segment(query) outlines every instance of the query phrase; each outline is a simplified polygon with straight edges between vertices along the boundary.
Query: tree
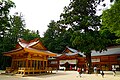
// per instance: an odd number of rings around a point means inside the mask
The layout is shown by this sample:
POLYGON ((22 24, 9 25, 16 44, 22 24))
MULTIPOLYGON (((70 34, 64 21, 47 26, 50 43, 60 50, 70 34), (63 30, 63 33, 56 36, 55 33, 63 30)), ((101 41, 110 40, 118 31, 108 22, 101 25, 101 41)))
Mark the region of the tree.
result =
POLYGON ((8 57, 3 56, 2 52, 6 52, 14 49, 17 42, 17 39, 20 38, 25 38, 26 40, 30 40, 36 38, 40 38, 39 33, 39 31, 37 31, 37 32, 25 29, 25 21, 21 13, 20 14, 16 12, 14 15, 10 15, 10 9, 15 7, 15 6, 14 2, 13 2, 9 0, 1 0, 0 3, 0 59, 1 57, 0 64, 0 68, 5 69, 5 67, 10 65, 10 63, 11 59, 8 57), (5 63, 8 62, 8 64, 5 63))
POLYGON ((119 8, 120 4, 120 0, 116 0, 115 2, 111 7, 111 8, 104 11, 103 10, 102 19, 102 26, 103 24, 102 28, 103 30, 106 29, 110 30, 111 33, 115 33, 115 34, 118 38, 117 40, 116 38, 116 43, 120 44, 120 11, 119 13, 120 9, 120 6, 119 8))
POLYGON ((99 32, 100 32, 101 35, 105 38, 109 40, 109 44, 106 45, 109 46, 113 46, 118 45, 116 43, 116 39, 119 37, 115 36, 115 33, 111 33, 109 29, 107 29, 103 28, 105 29, 101 28, 99 32))
POLYGON ((88 72, 91 73, 91 71, 90 71, 92 66, 91 61, 91 51, 94 50, 102 52, 100 51, 105 50, 106 50, 106 46, 109 41, 100 34, 99 31, 101 25, 100 22, 100 16, 97 16, 96 13, 96 8, 99 3, 99 1, 93 0, 72 0, 69 5, 70 6, 65 7, 64 9, 64 13, 62 13, 60 17, 62 18, 60 20, 61 24, 66 25, 70 25, 72 30, 74 31, 74 32, 71 39, 73 46, 76 46, 77 48, 78 49, 86 55, 86 63, 88 68, 88 72))
POLYGON ((32 40, 36 38, 40 38, 39 31, 38 30, 36 31, 32 31, 28 29, 27 30, 26 28, 22 34, 21 38, 26 39, 24 40, 28 41, 32 40))
POLYGON ((25 28, 25 22, 23 17, 21 13, 20 14, 16 12, 14 15, 11 15, 10 20, 11 27, 8 33, 8 37, 11 41, 12 39, 12 43, 16 43, 18 38, 20 38, 24 32, 25 28))
POLYGON ((69 42, 70 44, 71 33, 68 31, 67 31, 65 26, 62 26, 58 23, 53 20, 49 23, 47 31, 44 33, 43 43, 48 49, 49 50, 53 52, 57 52, 58 53, 62 52, 65 47, 69 45, 70 47, 69 42))
POLYGON ((10 17, 9 13, 11 8, 16 6, 14 4, 12 1, 8 0, 9 1, 1 0, 0 3, 0 35, 1 41, 7 31, 7 29, 8 31, 11 26, 10 25, 10 17))
POLYGON ((8 0, 7 1, 5 0, 1 0, 0 3, 0 56, 1 60, 0 61, 0 67, 1 65, 0 69, 1 67, 3 70, 4 66, 5 66, 9 65, 5 63, 8 58, 6 59, 7 58, 3 57, 2 52, 6 51, 10 49, 11 49, 10 42, 8 39, 9 38, 6 38, 9 31, 11 27, 10 20, 10 14, 9 13, 11 8, 15 7, 15 5, 12 1, 8 0))

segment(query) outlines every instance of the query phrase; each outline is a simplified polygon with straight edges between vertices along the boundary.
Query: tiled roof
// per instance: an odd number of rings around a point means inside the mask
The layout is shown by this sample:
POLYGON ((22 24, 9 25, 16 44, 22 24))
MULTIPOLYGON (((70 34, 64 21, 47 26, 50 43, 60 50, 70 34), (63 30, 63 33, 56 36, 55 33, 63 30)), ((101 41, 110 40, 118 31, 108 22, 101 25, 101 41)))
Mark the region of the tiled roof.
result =
MULTIPOLYGON (((93 50, 92 49, 91 56, 98 56, 109 55, 120 54, 120 47, 111 47, 113 48, 108 48, 107 51, 103 51, 101 52, 93 50)), ((84 55, 85 54, 80 52, 78 53, 84 57, 87 57, 84 55)))
POLYGON ((97 52, 93 50, 91 54, 91 56, 98 56, 107 55, 120 54, 120 47, 115 47, 117 48, 110 48, 106 50, 108 51, 103 51, 100 53, 101 52, 97 52))
MULTIPOLYGON (((66 48, 68 49, 73 53, 67 53, 59 54, 58 57, 63 56, 61 55, 72 56, 79 54, 78 55, 82 56, 84 55, 80 52, 79 52, 76 50, 67 46, 66 48)), ((63 52, 64 52, 64 51, 63 50, 63 52)))
MULTIPOLYGON (((30 51, 34 53, 40 53, 44 55, 55 56, 56 56, 56 54, 51 52, 47 50, 46 51, 46 47, 45 49, 44 47, 41 42, 40 42, 38 38, 35 39, 28 42, 21 38, 19 38, 18 41, 20 47, 18 47, 14 50, 9 51, 7 52, 3 52, 7 54, 7 53, 10 54, 8 53, 13 53, 21 50, 21 49, 27 52, 30 51), (32 46, 39 44, 37 43, 41 43, 39 45, 43 46, 44 49, 38 49, 35 47, 32 46)), ((38 47, 39 47, 39 46, 38 45, 38 47)))
POLYGON ((67 46, 68 49, 74 53, 78 53, 78 51, 74 49, 67 46))
MULTIPOLYGON (((116 47, 112 47, 107 49, 107 51, 103 51, 101 52, 93 50, 92 51, 91 56, 98 56, 107 55, 120 54, 120 46, 116 47)), ((79 52, 76 50, 68 47, 66 47, 74 53, 72 53, 68 54, 70 53, 65 53, 65 55, 70 56, 78 54, 84 57, 86 57, 84 54, 84 53, 79 52)))

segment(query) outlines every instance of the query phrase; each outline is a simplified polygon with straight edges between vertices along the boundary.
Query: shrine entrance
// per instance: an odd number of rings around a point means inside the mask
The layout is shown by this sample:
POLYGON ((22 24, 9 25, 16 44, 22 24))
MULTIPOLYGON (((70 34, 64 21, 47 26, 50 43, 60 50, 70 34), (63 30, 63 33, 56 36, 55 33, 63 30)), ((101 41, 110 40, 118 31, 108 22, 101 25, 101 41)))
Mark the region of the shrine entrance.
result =
POLYGON ((66 69, 66 70, 70 70, 70 63, 68 62, 67 61, 64 65, 66 69))
POLYGON ((67 70, 76 70, 77 60, 60 60, 60 68, 59 66, 60 69, 65 68, 67 70))

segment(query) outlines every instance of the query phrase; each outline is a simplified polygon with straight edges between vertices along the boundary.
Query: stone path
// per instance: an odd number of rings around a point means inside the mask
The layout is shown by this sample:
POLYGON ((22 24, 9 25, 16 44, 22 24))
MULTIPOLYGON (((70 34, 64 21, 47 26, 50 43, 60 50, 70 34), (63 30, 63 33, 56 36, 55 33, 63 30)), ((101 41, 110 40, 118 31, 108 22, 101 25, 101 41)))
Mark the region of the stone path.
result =
POLYGON ((82 77, 77 77, 77 72, 75 71, 57 71, 59 72, 53 71, 54 74, 46 74, 42 75, 30 76, 23 77, 19 75, 11 75, 13 76, 9 75, 6 75, 0 74, 0 80, 120 80, 120 71, 119 73, 118 71, 116 76, 113 76, 111 71, 109 71, 105 72, 105 75, 103 79, 102 77, 99 73, 98 76, 94 74, 82 74, 82 77))

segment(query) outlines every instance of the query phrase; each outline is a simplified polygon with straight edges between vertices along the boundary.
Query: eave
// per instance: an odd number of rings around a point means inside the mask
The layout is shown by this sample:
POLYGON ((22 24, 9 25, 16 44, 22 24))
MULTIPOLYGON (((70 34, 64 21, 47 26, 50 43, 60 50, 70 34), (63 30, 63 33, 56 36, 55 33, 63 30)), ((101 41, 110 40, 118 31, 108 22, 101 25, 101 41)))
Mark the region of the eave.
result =
POLYGON ((4 52, 3 55, 6 56, 10 56, 16 54, 25 53, 24 49, 22 48, 18 48, 20 49, 11 50, 13 51, 4 52))
POLYGON ((44 50, 39 50, 31 48, 25 48, 23 49, 27 52, 39 54, 41 55, 45 55, 51 57, 57 56, 57 54, 44 50))
POLYGON ((10 56, 16 54, 26 53, 27 52, 35 54, 34 53, 36 54, 43 55, 51 57, 57 56, 57 54, 47 51, 43 50, 38 50, 30 48, 21 48, 7 52, 4 52, 4 56, 10 56))

